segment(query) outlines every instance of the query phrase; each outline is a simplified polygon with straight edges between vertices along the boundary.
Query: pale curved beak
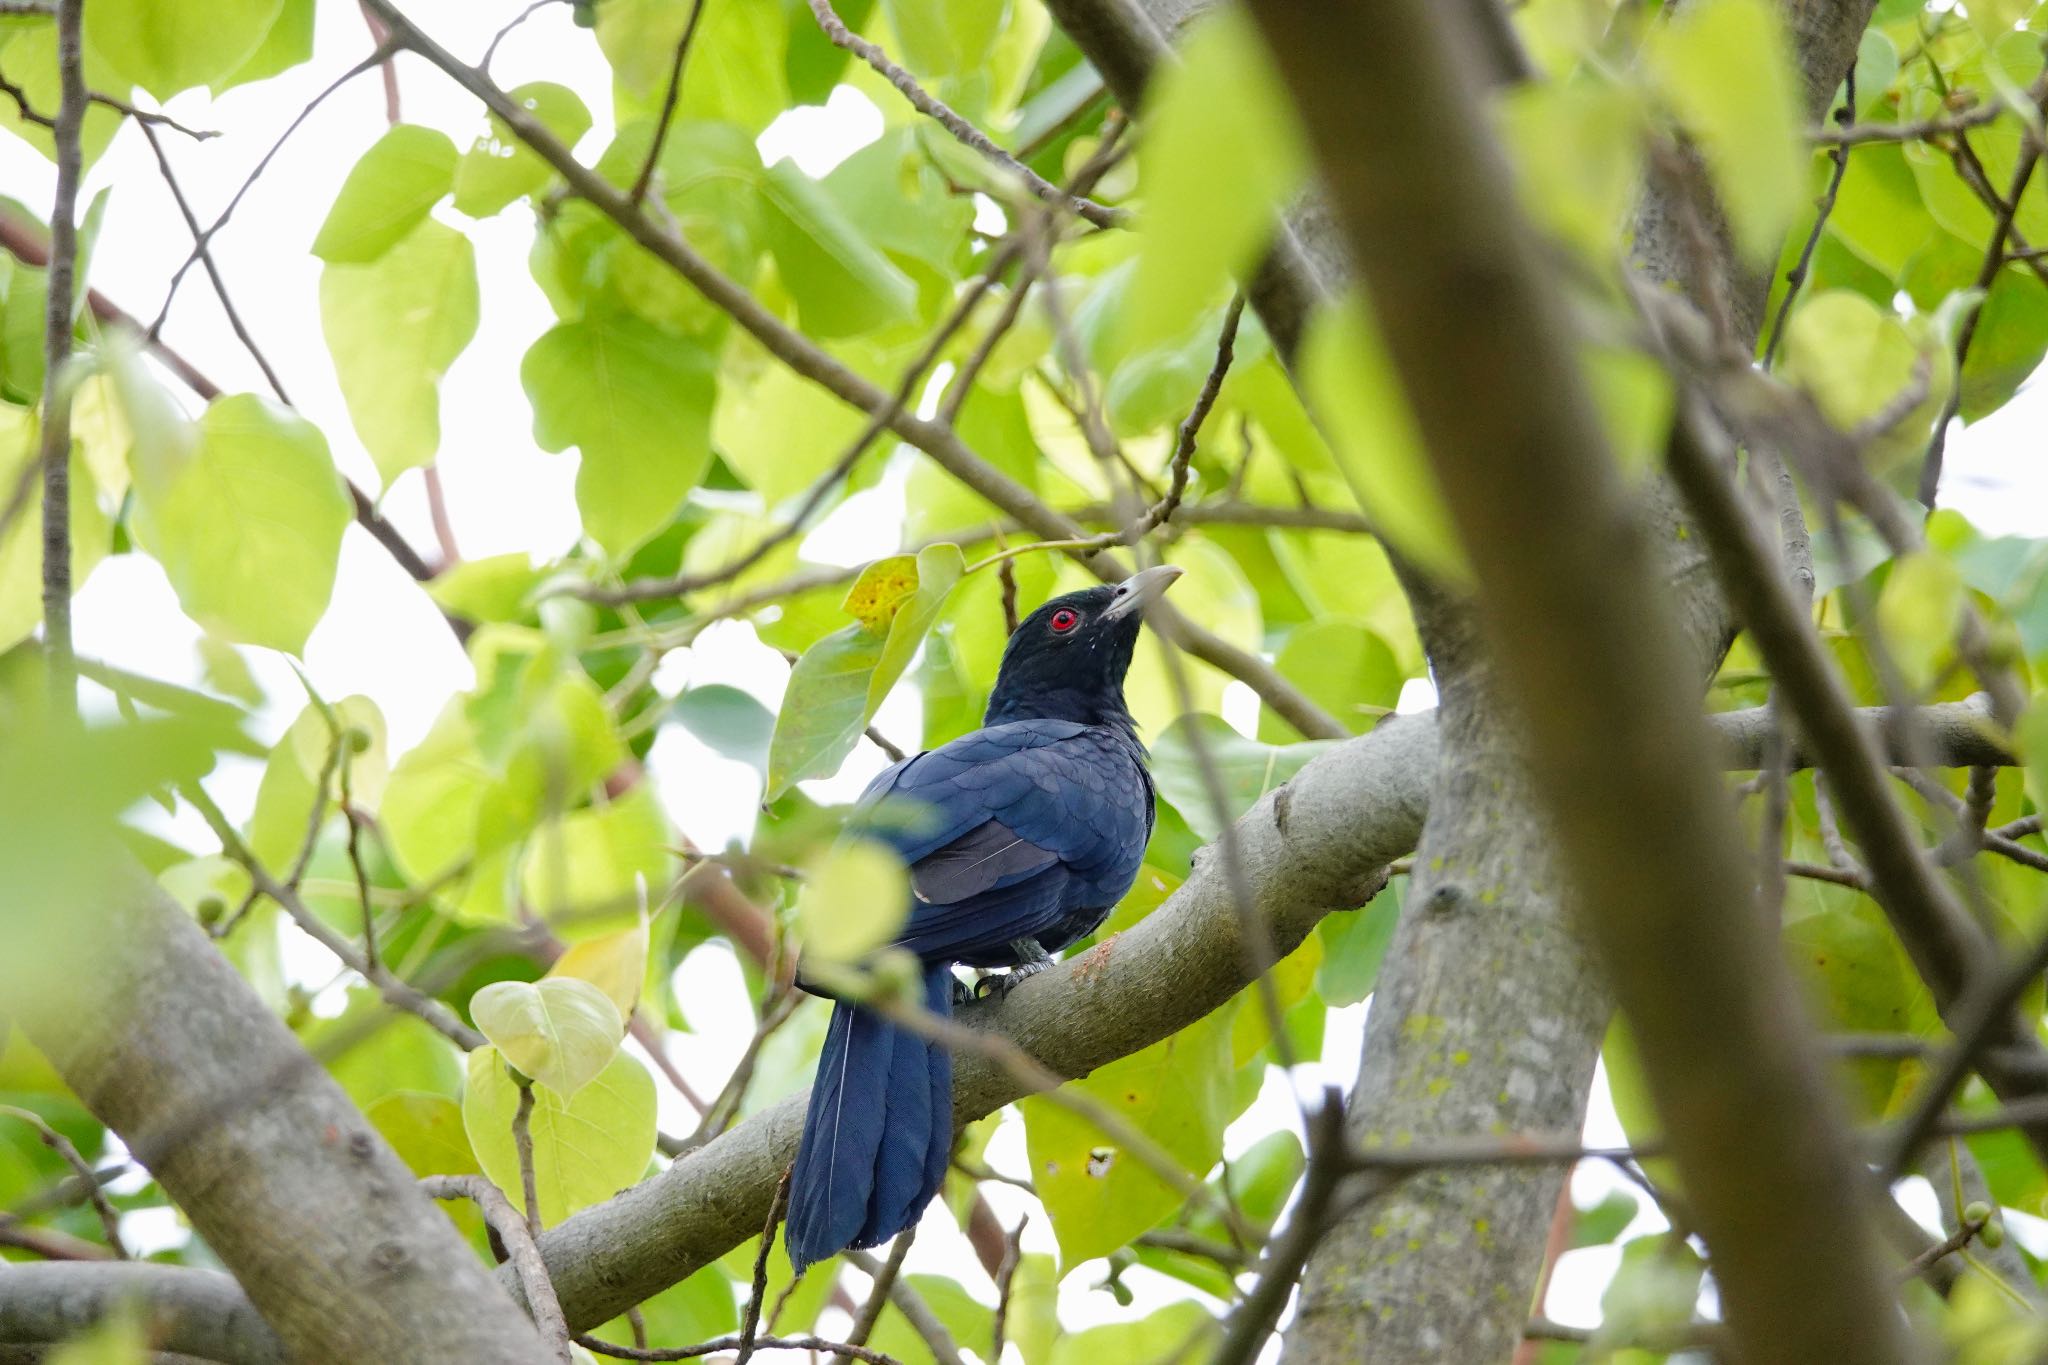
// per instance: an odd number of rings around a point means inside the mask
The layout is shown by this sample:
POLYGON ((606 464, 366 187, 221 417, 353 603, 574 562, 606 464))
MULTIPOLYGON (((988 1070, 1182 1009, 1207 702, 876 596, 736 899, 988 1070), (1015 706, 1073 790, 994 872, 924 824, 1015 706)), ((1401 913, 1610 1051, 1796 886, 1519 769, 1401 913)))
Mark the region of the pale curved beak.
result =
POLYGON ((1117 586, 1111 605, 1103 612, 1104 619, 1114 620, 1142 611, 1161 596, 1184 571, 1176 565, 1163 564, 1142 571, 1125 580, 1117 586))

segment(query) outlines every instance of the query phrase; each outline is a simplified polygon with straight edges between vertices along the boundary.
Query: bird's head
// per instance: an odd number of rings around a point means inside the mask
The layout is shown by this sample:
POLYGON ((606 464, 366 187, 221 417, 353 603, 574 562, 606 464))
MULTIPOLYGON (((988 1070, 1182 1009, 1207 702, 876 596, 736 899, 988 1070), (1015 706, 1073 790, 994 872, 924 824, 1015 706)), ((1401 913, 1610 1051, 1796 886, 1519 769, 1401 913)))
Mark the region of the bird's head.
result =
POLYGON ((1130 723, 1122 689, 1145 611, 1183 573, 1177 566, 1161 565, 1140 572, 1118 584, 1095 587, 1050 599, 1025 618, 1009 639, 987 710, 985 724, 1037 718, 1073 720, 1091 724, 1130 723))

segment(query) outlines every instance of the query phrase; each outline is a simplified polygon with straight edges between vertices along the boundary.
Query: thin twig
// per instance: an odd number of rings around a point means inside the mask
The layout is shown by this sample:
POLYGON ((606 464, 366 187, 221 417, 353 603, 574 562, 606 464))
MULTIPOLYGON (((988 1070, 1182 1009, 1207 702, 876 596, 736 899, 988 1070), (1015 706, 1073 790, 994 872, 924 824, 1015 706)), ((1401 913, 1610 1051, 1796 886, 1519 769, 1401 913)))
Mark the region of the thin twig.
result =
POLYGON ((0 1115, 25 1123, 35 1130, 42 1144, 57 1155, 73 1171, 86 1199, 90 1202, 99 1220, 110 1251, 118 1259, 129 1259, 129 1253, 120 1235, 118 1214, 105 1193, 100 1178, 71 1141, 34 1111, 10 1105, 0 1105, 0 1115))
POLYGON ((540 10, 552 4, 566 2, 566 0, 533 0, 524 9, 495 33, 479 61, 478 70, 487 71, 498 49, 508 36, 540 10))
POLYGON ((1902 1284, 1917 1278, 1934 1265, 1948 1256, 1962 1251, 1979 1236, 1991 1218, 1986 1217, 1974 1219, 1965 1218, 1956 1230, 1940 1241, 1929 1246, 1902 1266, 1897 1273, 1897 1281, 1902 1284))
POLYGON ((628 194, 628 202, 637 209, 645 197, 658 163, 678 101, 687 56, 708 0, 693 0, 692 7, 676 46, 661 108, 657 117, 649 150, 628 194))
POLYGON ((499 1188, 481 1175, 445 1175, 424 1177, 419 1183, 423 1194, 438 1200, 466 1199, 476 1204, 484 1219, 505 1248, 535 1326, 561 1360, 570 1361, 568 1326, 530 1223, 522 1218, 499 1188))
POLYGON ((530 1123, 534 1102, 531 1079, 515 1073, 514 1080, 519 1096, 510 1126, 519 1165, 525 1225, 531 1237, 537 1240, 542 1230, 537 1194, 537 1179, 530 1123))
POLYGON ((1336 1190, 1346 1170, 1343 1099, 1337 1087, 1327 1087, 1308 1129, 1309 1158, 1300 1195, 1285 1231, 1270 1244, 1260 1266, 1259 1279, 1226 1322, 1224 1338, 1210 1360, 1210 1365, 1247 1365, 1256 1359, 1294 1289, 1307 1260, 1327 1229, 1336 1190))
MULTIPOLYGON (((863 1346, 867 1343, 887 1304, 915 1235, 914 1226, 897 1236, 886 1259, 874 1276, 868 1296, 855 1316, 845 1342, 851 1346, 863 1346)), ((850 1365, 853 1356, 843 1351, 834 1357, 832 1365, 850 1365)))
POLYGON ((1189 470, 1201 428, 1213 407, 1234 358, 1234 344, 1245 301, 1242 291, 1232 298, 1219 333, 1215 358, 1192 407, 1179 426, 1170 465, 1170 483, 1164 495, 1122 531, 1103 543, 1133 545, 1149 532, 1171 520, 1182 503, 1189 481, 1189 470))
MULTIPOLYGON (((1813 224, 1796 262, 1785 276, 1786 288, 1778 310, 1772 322, 1762 361, 1766 371, 1772 367, 1781 342, 1789 315, 1799 294, 1825 230, 1828 219, 1835 206, 1849 162, 1849 146, 1838 142, 1830 153, 1833 167, 1826 190, 1818 203, 1813 224)), ((1845 77, 1843 105, 1834 114, 1836 123, 1847 129, 1853 120, 1855 108, 1855 70, 1853 63, 1845 77)))
POLYGON ((993 1311, 991 1325, 992 1347, 987 1360, 998 1363, 1002 1361, 1006 1340, 1007 1322, 1015 1275, 1021 1262, 1021 1238, 1030 1218, 1025 1213, 1005 1238, 1004 1255, 995 1277, 997 1300, 993 1311))
POLYGON ((773 1247, 777 1230, 787 1209, 791 1188, 791 1171, 785 1171, 778 1183, 767 1214, 756 1255, 750 1294, 737 1341, 736 1365, 745 1365, 758 1347, 757 1332, 760 1325, 767 1285, 769 1257, 773 1247))
MULTIPOLYGON (((577 1344, 596 1353, 619 1359, 644 1362, 669 1362, 687 1360, 734 1350, 745 1344, 745 1339, 735 1334, 685 1347, 668 1349, 640 1349, 606 1341, 586 1334, 577 1334, 571 1339, 577 1344)), ((815 1336, 785 1337, 759 1336, 751 1339, 753 1349, 799 1351, 817 1353, 830 1351, 848 1355, 869 1365, 905 1365, 897 1358, 863 1346, 857 1347, 815 1336)))
POLYGON ((1034 197, 1048 204, 1056 204, 1101 228, 1123 226, 1129 215, 1078 194, 1072 194, 1042 177, 987 137, 966 118, 923 88, 914 76, 892 61, 878 46, 850 32, 828 0, 809 0, 810 9, 821 30, 834 45, 859 57, 900 92, 911 105, 943 126, 955 139, 1021 181, 1034 197))
MULTIPOLYGON (((908 1282, 898 1277, 889 1287, 891 1303, 924 1341, 938 1365, 965 1365, 950 1334, 924 1299, 908 1282)), ((841 1254, 846 1261, 879 1280, 882 1266, 871 1254, 850 1250, 841 1254)))

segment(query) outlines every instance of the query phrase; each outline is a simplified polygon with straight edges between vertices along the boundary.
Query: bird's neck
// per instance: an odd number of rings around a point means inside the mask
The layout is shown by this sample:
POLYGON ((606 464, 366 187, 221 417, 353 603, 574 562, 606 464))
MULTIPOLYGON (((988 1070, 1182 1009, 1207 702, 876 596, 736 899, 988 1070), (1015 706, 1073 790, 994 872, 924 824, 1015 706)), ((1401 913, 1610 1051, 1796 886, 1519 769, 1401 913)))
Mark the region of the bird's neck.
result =
POLYGON ((983 723, 990 726, 1022 720, 1045 719, 1068 721, 1115 730, 1135 740, 1137 727, 1119 692, 1106 695, 1095 689, 1033 688, 1028 695, 1008 695, 1000 689, 991 697, 983 723))

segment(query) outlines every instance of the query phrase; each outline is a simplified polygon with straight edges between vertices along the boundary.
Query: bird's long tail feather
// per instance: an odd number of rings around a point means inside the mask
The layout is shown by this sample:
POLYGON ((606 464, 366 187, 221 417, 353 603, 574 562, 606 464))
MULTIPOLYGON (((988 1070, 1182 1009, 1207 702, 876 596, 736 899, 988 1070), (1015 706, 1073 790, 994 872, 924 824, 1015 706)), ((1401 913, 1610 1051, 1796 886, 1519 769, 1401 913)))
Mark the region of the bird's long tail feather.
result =
MULTIPOLYGON (((842 1003, 835 1006, 811 1094, 792 1178, 786 1235, 789 1257, 797 1270, 845 1249, 876 1246, 916 1223, 943 1180, 952 1144, 951 1058, 946 1049, 898 1027, 865 1008, 842 1003)), ((947 967, 934 965, 925 971, 923 1006, 934 1014, 950 1015, 952 978, 947 967)))

